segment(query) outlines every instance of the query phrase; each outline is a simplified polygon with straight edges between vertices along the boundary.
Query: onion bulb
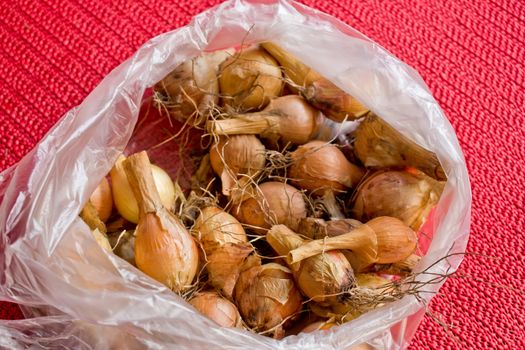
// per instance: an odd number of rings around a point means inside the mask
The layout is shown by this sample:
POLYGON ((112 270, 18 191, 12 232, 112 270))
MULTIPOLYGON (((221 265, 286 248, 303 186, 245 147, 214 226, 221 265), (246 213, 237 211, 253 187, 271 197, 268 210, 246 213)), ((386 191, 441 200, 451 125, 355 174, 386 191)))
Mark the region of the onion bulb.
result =
POLYGON ((154 183, 151 167, 147 153, 144 151, 133 155, 123 162, 123 165, 131 187, 135 196, 138 200, 139 210, 139 219, 135 234, 135 259, 137 267, 146 274, 160 282, 176 292, 181 292, 190 287, 197 271, 198 263, 198 249, 193 239, 180 220, 164 207, 154 183))
POLYGON ((253 247, 248 242, 246 234, 242 226, 234 217, 222 210, 216 207, 207 207, 202 210, 193 227, 194 236, 197 236, 205 252, 207 262, 206 267, 208 274, 210 284, 221 292, 225 297, 231 298, 237 280, 246 259, 253 251, 253 247))
POLYGON ((244 110, 264 108, 270 101, 273 98, 280 95, 283 85, 281 70, 274 58, 263 50, 256 48, 252 48, 241 51, 223 62, 220 67, 219 83, 221 95, 225 104, 244 110))
MULTIPOLYGON (((122 164, 126 159, 124 155, 120 155, 110 173, 112 184, 112 190, 116 208, 122 217, 133 223, 138 223, 139 217, 139 210, 136 198, 131 188, 122 164)), ((151 164, 150 166, 153 177, 154 184, 159 194, 163 206, 169 210, 173 210, 175 203, 175 187, 169 175, 164 170, 157 166, 151 164)))
POLYGON ((302 299, 299 291, 295 286, 291 271, 287 268, 274 262, 262 265, 253 267, 242 272, 238 280, 235 290, 234 298, 242 316, 247 325, 257 332, 271 331, 276 339, 284 337, 284 330, 289 320, 293 319, 295 314, 299 312, 302 306, 302 299))
POLYGON ((355 139, 354 146, 354 152, 358 159, 368 168, 377 169, 391 167, 396 167, 400 168, 408 166, 414 167, 422 171, 429 176, 439 180, 446 180, 446 175, 435 153, 428 150, 422 147, 402 134, 397 130, 375 114, 369 114, 360 124, 353 134, 355 139))
MULTIPOLYGON (((298 263, 289 263, 287 258, 287 262, 301 291, 307 296, 313 300, 322 304, 335 304, 345 300, 348 291, 353 288, 355 284, 352 267, 343 254, 336 250, 328 250, 298 263)), ((283 225, 276 225, 271 228, 266 237, 269 244, 279 255, 286 256, 293 250, 302 246, 306 243, 300 236, 283 225)))
POLYGON ((155 85, 154 89, 158 93, 163 104, 175 118, 183 121, 193 116, 199 125, 200 121, 197 117, 204 116, 218 103, 219 95, 219 85, 217 76, 219 65, 232 54, 231 50, 227 51, 219 51, 199 56, 184 62, 178 66, 162 80, 155 85))
POLYGON ((221 137, 218 143, 214 144, 210 151, 210 160, 212 168, 216 174, 220 176, 222 185, 222 193, 228 197, 232 189, 236 187, 237 179, 243 175, 253 177, 263 170, 265 165, 265 147, 255 135, 236 135, 229 137, 221 137))
POLYGON ((305 259, 330 250, 339 249, 351 250, 359 261, 359 265, 350 259, 353 267, 360 266, 357 270, 361 271, 363 267, 368 267, 373 264, 387 264, 397 262, 405 259, 413 253, 417 244, 417 237, 414 231, 398 219, 390 217, 378 217, 344 234, 332 237, 311 241, 291 251, 288 257, 290 263, 296 263, 305 259))
POLYGON ((373 174, 364 180, 360 186, 356 190, 353 200, 353 207, 352 211, 355 217, 359 220, 368 220, 380 216, 389 216, 396 217, 415 230, 418 230, 424 223, 430 211, 438 202, 443 189, 443 183, 435 180, 421 173, 412 173, 405 171, 382 171, 373 174))
POLYGON ((273 225, 280 224, 284 224, 292 229, 296 229, 301 218, 307 217, 306 204, 302 193, 292 186, 285 183, 277 182, 266 182, 259 185, 255 190, 252 198, 249 198, 242 202, 238 207, 233 209, 233 213, 242 223, 250 225, 257 228, 268 229, 273 225))
POLYGON ((368 109, 353 97, 348 94, 290 54, 274 43, 266 42, 260 45, 271 54, 279 63, 283 68, 285 75, 294 82, 294 87, 300 90, 304 97, 315 107, 319 109, 329 118, 335 121, 341 122, 346 119, 354 120, 361 117, 367 113, 368 109))
POLYGON ((219 325, 226 328, 240 327, 243 322, 235 305, 215 292, 202 292, 192 297, 189 301, 190 304, 201 313, 219 325))
POLYGON ((339 191, 343 191, 356 186, 364 175, 364 171, 357 166, 349 162, 337 146, 321 141, 312 141, 299 147, 292 154, 292 163, 289 169, 289 176, 294 184, 301 188, 311 191, 322 191, 322 195, 326 190, 339 191))
POLYGON ((96 210, 101 221, 106 222, 110 216, 112 211, 113 205, 113 201, 111 191, 111 189, 108 181, 105 176, 90 197, 90 201, 93 206, 96 210))
POLYGON ((207 125, 208 132, 220 135, 251 134, 255 134, 270 141, 276 146, 280 140, 283 144, 290 143, 300 145, 312 140, 317 134, 323 121, 323 116, 319 111, 309 105, 302 97, 295 95, 288 95, 271 100, 270 104, 262 112, 235 115, 229 119, 209 121, 207 125))

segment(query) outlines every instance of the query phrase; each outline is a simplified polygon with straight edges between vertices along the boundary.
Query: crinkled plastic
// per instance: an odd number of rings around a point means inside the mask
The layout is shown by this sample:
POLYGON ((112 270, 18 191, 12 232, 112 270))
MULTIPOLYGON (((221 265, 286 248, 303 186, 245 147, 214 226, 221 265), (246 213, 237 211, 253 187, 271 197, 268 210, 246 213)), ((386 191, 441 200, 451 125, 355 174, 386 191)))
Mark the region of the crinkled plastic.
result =
MULTIPOLYGON (((276 42, 355 97, 406 135, 437 154, 449 179, 441 200, 427 229, 433 233, 433 240, 418 269, 423 269, 447 254, 465 251, 470 223, 471 193, 465 162, 453 129, 422 80, 416 72, 360 33, 330 16, 294 2, 270 0, 231 0, 200 14, 187 26, 159 36, 146 43, 129 59, 111 72, 81 105, 68 112, 33 150, 16 165, 0 174, 0 248, 1 294, 3 299, 22 304, 28 320, 0 321, 0 345, 7 348, 150 349, 349 349, 352 345, 367 342, 378 349, 401 349, 406 347, 423 315, 423 304, 411 296, 377 309, 341 326, 324 331, 287 337, 280 341, 241 330, 220 328, 199 314, 178 296, 116 256, 99 248, 88 228, 78 217, 81 207, 130 140, 145 90, 161 79, 180 63, 203 52, 267 40, 276 42)), ((440 273, 456 269, 461 260, 461 254, 434 265, 430 271, 440 273)), ((428 285, 427 290, 437 291, 441 284, 428 285)), ((428 301, 432 294, 421 295, 428 301)))

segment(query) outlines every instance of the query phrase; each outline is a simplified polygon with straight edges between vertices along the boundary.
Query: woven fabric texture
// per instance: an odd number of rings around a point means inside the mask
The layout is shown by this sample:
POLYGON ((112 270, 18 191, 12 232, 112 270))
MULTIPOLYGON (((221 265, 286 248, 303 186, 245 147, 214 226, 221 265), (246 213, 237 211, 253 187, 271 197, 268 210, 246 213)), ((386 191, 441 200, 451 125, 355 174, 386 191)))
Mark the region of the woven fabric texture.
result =
MULTIPOLYGON (((410 349, 525 349, 525 297, 512 288, 523 288, 525 260, 525 188, 523 184, 525 144, 525 2, 521 0, 449 0, 445 1, 425 0, 304 0, 305 4, 331 14, 361 31, 420 72, 456 130, 465 154, 472 183, 473 199, 472 228, 468 251, 496 257, 492 259, 475 256, 468 256, 460 268, 469 278, 449 279, 431 305, 431 311, 453 326, 449 331, 453 337, 427 315, 411 344, 410 349)), ((149 0, 126 1, 78 0, 2 0, 0 6, 0 171, 13 165, 37 143, 62 114, 80 103, 105 75, 151 37, 186 24, 198 12, 217 4, 217 0, 182 0, 165 2, 149 0)), ((23 317, 15 304, 0 303, 0 318, 18 318, 23 317)))

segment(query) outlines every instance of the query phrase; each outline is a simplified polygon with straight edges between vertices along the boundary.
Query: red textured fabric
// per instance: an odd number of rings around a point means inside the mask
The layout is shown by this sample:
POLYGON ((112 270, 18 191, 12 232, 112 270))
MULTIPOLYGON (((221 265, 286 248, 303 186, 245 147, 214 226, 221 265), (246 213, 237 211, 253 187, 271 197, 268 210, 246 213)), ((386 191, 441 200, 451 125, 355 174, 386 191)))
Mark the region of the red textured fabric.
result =
MULTIPOLYGON (((525 240, 525 190, 523 183, 525 148, 525 2, 505 0, 474 1, 470 0, 437 1, 429 0, 364 1, 360 0, 304 0, 306 4, 331 14, 361 31, 420 72, 456 130, 467 160, 472 183, 473 197, 472 231, 468 251, 499 257, 498 261, 468 256, 460 270, 474 278, 449 280, 431 305, 432 310, 454 325, 451 331, 457 338, 458 344, 428 317, 421 323, 410 349, 525 349, 525 301, 523 295, 500 286, 523 288, 525 240)), ((80 103, 110 70, 133 53, 140 45, 153 36, 186 24, 191 17, 220 1, 181 0, 170 2, 146 0, 129 1, 75 0, 4 0, 0 5, 0 171, 14 164, 36 144, 63 113, 80 103)), ((0 303, 0 318, 22 318, 20 311, 12 304, 0 303)))

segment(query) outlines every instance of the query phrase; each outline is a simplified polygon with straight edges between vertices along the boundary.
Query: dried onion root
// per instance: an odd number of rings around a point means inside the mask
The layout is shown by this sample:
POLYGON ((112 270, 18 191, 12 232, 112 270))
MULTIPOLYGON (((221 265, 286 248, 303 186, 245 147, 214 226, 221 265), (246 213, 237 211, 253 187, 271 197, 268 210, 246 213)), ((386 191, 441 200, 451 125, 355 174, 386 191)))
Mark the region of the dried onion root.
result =
POLYGON ((282 90, 283 84, 281 71, 275 59, 263 50, 256 48, 250 48, 239 52, 221 64, 219 77, 220 91, 224 104, 228 105, 241 110, 250 110, 263 108, 269 103, 271 99, 278 96, 282 90))
POLYGON ((219 325, 226 328, 240 327, 242 324, 242 319, 235 305, 215 292, 203 292, 195 295, 189 300, 190 304, 201 313, 219 325))
POLYGON ((162 80, 155 85, 156 101, 178 120, 185 121, 189 119, 193 119, 190 124, 194 126, 202 124, 208 114, 214 106, 218 104, 219 96, 219 84, 217 76, 219 69, 219 65, 233 53, 232 49, 223 51, 218 51, 196 57, 183 63, 178 66, 162 80))
POLYGON ((222 193, 229 197, 231 190, 238 186, 238 179, 243 176, 250 178, 254 177, 264 169, 265 163, 265 146, 253 135, 236 135, 229 137, 221 137, 218 143, 214 144, 210 151, 210 163, 215 173, 221 178, 222 188, 222 193))

